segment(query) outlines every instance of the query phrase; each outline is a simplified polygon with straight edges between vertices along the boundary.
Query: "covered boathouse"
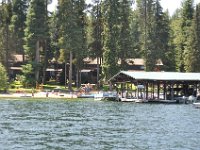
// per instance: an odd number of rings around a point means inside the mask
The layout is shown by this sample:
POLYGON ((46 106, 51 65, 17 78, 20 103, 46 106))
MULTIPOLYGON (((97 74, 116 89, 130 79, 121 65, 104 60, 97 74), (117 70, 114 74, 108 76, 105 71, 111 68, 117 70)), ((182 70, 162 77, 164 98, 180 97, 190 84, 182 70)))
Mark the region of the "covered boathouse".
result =
POLYGON ((200 73, 190 73, 168 72, 139 72, 121 71, 115 75, 110 79, 109 80, 110 82, 117 91, 118 93, 122 94, 122 97, 131 97, 137 99, 139 98, 149 100, 147 101, 162 100, 178 100, 192 95, 196 97, 199 95, 200 91, 200 73))

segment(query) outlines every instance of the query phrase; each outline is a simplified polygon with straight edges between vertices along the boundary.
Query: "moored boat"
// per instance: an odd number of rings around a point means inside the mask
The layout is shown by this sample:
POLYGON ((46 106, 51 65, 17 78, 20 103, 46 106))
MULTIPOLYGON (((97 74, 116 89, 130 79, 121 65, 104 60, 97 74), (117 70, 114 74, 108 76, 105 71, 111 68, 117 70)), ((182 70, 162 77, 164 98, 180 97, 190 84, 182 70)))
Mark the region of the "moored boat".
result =
POLYGON ((78 95, 77 98, 94 98, 94 94, 80 94, 82 95, 78 95))
POLYGON ((149 101, 146 99, 136 99, 135 102, 138 103, 147 103, 149 101))
POLYGON ((136 99, 132 98, 119 98, 119 101, 124 102, 135 102, 136 99))
POLYGON ((99 101, 103 100, 103 93, 98 93, 94 95, 94 99, 95 101, 99 101))
POLYGON ((197 102, 193 103, 194 107, 196 108, 200 108, 200 102, 197 102))

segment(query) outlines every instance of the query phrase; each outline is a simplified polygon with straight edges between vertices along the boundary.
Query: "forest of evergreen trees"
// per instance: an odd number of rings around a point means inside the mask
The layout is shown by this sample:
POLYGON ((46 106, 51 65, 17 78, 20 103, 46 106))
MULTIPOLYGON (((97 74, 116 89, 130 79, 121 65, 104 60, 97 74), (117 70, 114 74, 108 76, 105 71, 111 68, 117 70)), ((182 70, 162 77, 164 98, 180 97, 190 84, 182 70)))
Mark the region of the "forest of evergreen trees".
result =
POLYGON ((183 0, 181 8, 176 10, 172 17, 168 12, 164 12, 160 4, 160 0, 136 0, 137 6, 133 11, 132 6, 135 0, 93 0, 93 4, 87 5, 84 0, 58 0, 58 6, 55 12, 48 12, 47 7, 51 2, 51 0, 2 0, 0 6, 0 61, 7 70, 9 69, 9 61, 13 54, 19 54, 23 55, 23 59, 27 61, 26 64, 31 66, 33 69, 35 80, 39 82, 39 77, 42 76, 42 82, 45 82, 45 73, 50 61, 53 59, 61 63, 69 63, 70 67, 69 72, 69 87, 71 86, 72 80, 72 70, 76 71, 78 76, 83 66, 83 59, 87 57, 93 58, 97 58, 98 62, 98 68, 102 67, 101 79, 108 79, 120 70, 126 70, 126 58, 143 58, 145 61, 145 67, 146 71, 154 71, 156 60, 161 59, 164 65, 164 71, 194 72, 200 72, 200 4, 194 5, 192 0, 183 0), (121 59, 121 64, 116 63, 121 59))

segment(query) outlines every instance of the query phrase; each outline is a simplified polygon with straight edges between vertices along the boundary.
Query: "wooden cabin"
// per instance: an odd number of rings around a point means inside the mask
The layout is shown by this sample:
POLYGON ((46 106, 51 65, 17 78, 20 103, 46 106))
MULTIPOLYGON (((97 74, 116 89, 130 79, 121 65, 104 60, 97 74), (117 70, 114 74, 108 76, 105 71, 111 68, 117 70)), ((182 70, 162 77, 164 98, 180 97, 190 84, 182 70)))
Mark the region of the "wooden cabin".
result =
MULTIPOLYGON (((97 58, 95 58, 93 59, 88 57, 84 59, 84 67, 81 71, 82 83, 88 83, 88 82, 92 83, 96 83, 97 81, 97 58)), ((144 59, 140 58, 128 58, 127 60, 126 58, 127 67, 127 71, 140 71, 144 72, 145 68, 145 63, 144 59)), ((157 71, 161 71, 163 67, 163 64, 161 60, 159 59, 156 64, 155 69, 157 71)), ((102 60, 100 60, 100 74, 101 72, 102 60)), ((119 60, 118 63, 119 66, 121 64, 121 60, 119 60)))

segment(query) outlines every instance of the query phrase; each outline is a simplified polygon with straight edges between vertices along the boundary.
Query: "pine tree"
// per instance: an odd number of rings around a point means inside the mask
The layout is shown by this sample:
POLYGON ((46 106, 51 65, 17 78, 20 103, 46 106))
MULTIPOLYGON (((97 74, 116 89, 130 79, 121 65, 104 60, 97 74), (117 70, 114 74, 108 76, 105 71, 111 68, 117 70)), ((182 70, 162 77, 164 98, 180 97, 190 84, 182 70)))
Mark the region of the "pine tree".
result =
POLYGON ((163 24, 162 29, 163 33, 161 35, 163 47, 162 52, 163 50, 163 55, 160 56, 162 57, 160 57, 163 63, 164 67, 163 69, 166 71, 176 71, 176 70, 175 53, 176 55, 174 48, 175 50, 175 47, 173 43, 173 36, 172 31, 170 27, 170 21, 168 12, 165 12, 163 15, 163 24))
POLYGON ((50 34, 50 43, 51 51, 49 53, 49 57, 53 59, 54 57, 56 61, 57 62, 59 58, 59 46, 58 42, 59 34, 59 28, 58 19, 59 19, 57 15, 57 12, 53 12, 50 16, 49 22, 50 22, 49 28, 50 32, 49 30, 50 34))
POLYGON ((170 20, 170 27, 171 31, 170 38, 171 42, 172 50, 174 49, 175 64, 174 66, 178 72, 179 70, 180 72, 180 67, 179 60, 181 60, 183 55, 178 53, 182 52, 181 51, 181 49, 183 41, 182 30, 181 26, 182 22, 182 18, 181 9, 177 9, 173 15, 170 20))
POLYGON ((169 71, 173 71, 175 70, 174 66, 175 64, 174 59, 175 61, 174 49, 173 51, 173 46, 170 40, 170 27, 169 16, 167 12, 164 13, 160 4, 159 0, 156 0, 155 5, 155 13, 153 31, 153 35, 152 42, 154 43, 155 55, 155 61, 159 61, 157 60, 161 59, 164 65, 163 69, 169 71))
POLYGON ((139 0, 137 1, 138 5, 138 9, 140 13, 140 22, 142 26, 142 35, 141 40, 143 41, 142 46, 143 56, 145 60, 145 67, 146 71, 153 71, 155 67, 156 62, 159 56, 159 52, 156 47, 155 44, 157 43, 155 43, 158 38, 158 34, 157 36, 156 33, 158 29, 156 29, 158 24, 157 19, 158 16, 159 18, 160 9, 156 9, 155 2, 154 0, 139 0))
POLYGON ((9 63, 8 60, 9 60, 11 56, 9 56, 13 53, 11 51, 12 41, 13 43, 11 33, 9 27, 11 21, 12 11, 12 6, 10 1, 2 1, 0 7, 0 60, 5 67, 7 71, 9 67, 9 63))
POLYGON ((72 33, 74 32, 73 27, 76 25, 75 20, 74 12, 73 8, 73 4, 71 0, 59 0, 58 3, 58 15, 59 19, 58 20, 58 24, 60 24, 59 39, 59 44, 62 50, 60 53, 61 55, 60 57, 64 58, 62 59, 65 63, 66 65, 68 58, 68 54, 70 54, 70 58, 69 77, 69 82, 68 86, 69 90, 72 90, 72 66, 73 44, 72 39, 74 34, 72 33))
POLYGON ((91 28, 90 26, 91 30, 91 40, 89 44, 90 51, 90 55, 93 57, 102 57, 102 46, 103 48, 102 44, 103 40, 102 42, 103 25, 102 10, 102 4, 100 0, 96 0, 92 3, 94 3, 92 7, 91 13, 89 14, 91 14, 89 19, 91 19, 91 28))
POLYGON ((91 26, 89 26, 91 29, 91 43, 89 43, 89 50, 90 56, 91 56, 97 59, 97 85, 99 82, 100 72, 100 68, 101 62, 103 55, 103 39, 102 35, 103 31, 103 25, 102 8, 102 4, 101 0, 94 0, 93 2, 94 4, 92 8, 91 15, 91 26))
POLYGON ((118 60, 119 45, 120 31, 120 25, 119 27, 120 22, 119 13, 120 13, 118 7, 119 9, 119 1, 113 0, 107 0, 109 1, 104 1, 104 14, 105 19, 104 34, 105 34, 104 41, 104 45, 103 50, 104 48, 103 59, 103 72, 105 80, 109 79, 111 77, 119 71, 118 60))
POLYGON ((86 15, 85 13, 86 5, 84 0, 77 0, 75 4, 75 10, 77 15, 76 18, 77 18, 76 21, 77 25, 76 32, 76 36, 77 44, 75 48, 75 52, 76 68, 76 83, 77 87, 80 87, 81 83, 81 72, 80 72, 83 66, 83 59, 86 57, 87 53, 87 49, 86 26, 87 22, 86 21, 86 15))
POLYGON ((119 7, 120 15, 119 13, 120 23, 120 30, 119 45, 120 49, 119 47, 118 57, 119 57, 121 61, 121 66, 119 67, 123 70, 126 70, 127 68, 127 64, 126 59, 130 57, 133 52, 131 49, 131 31, 130 24, 131 12, 131 8, 132 0, 122 0, 124 1, 120 1, 119 7))
POLYGON ((48 32, 47 5, 46 1, 36 0, 32 0, 30 3, 28 10, 26 23, 25 36, 25 44, 24 46, 26 55, 29 56, 29 61, 34 64, 33 65, 35 73, 35 80, 39 82, 39 73, 42 65, 41 64, 42 62, 43 64, 45 60, 40 60, 40 56, 45 55, 46 51, 46 44, 48 36, 48 32))
POLYGON ((84 15, 85 4, 84 0, 75 1, 67 0, 65 1, 62 0, 58 1, 58 15, 60 22, 60 36, 59 40, 61 47, 63 50, 61 54, 64 55, 65 63, 67 62, 68 56, 69 54, 70 56, 70 61, 69 59, 70 64, 69 75, 69 89, 72 90, 72 59, 76 57, 77 77, 83 61, 83 59, 85 54, 86 44, 85 22, 85 13, 84 15))
POLYGON ((13 13, 12 15, 10 29, 11 29, 14 40, 14 48, 16 52, 16 53, 21 54, 23 55, 23 59, 24 61, 24 52, 23 48, 24 42, 23 37, 24 39, 24 33, 26 17, 27 9, 28 5, 28 1, 26 0, 13 0, 12 4, 13 6, 13 13))
POLYGON ((172 45, 170 42, 170 34, 169 17, 166 12, 165 14, 160 4, 160 0, 138 0, 138 9, 140 17, 141 29, 142 34, 141 35, 141 41, 145 41, 142 44, 142 48, 141 48, 143 52, 142 54, 144 59, 145 59, 145 63, 146 71, 154 71, 156 68, 156 64, 160 58, 162 60, 164 64, 164 68, 162 69, 170 70, 174 70, 173 68, 174 63, 173 62, 169 63, 169 60, 173 61, 174 60, 173 56, 173 52, 172 45))
POLYGON ((8 87, 7 83, 8 79, 8 76, 5 68, 0 62, 0 90, 6 90, 8 87))
POLYGON ((142 43, 140 39, 142 33, 141 31, 141 27, 139 19, 139 12, 137 9, 133 11, 131 16, 130 27, 130 41, 132 42, 131 47, 132 52, 133 53, 129 54, 130 58, 141 58, 142 56, 141 43, 142 43))
POLYGON ((196 7, 196 10, 194 14, 194 18, 190 30, 191 31, 189 36, 188 39, 185 54, 185 68, 187 72, 200 72, 200 5, 199 3, 196 7))
POLYGON ((177 53, 177 57, 176 55, 177 61, 177 67, 178 71, 183 72, 185 71, 185 65, 184 61, 185 53, 188 51, 185 49, 188 41, 188 37, 190 33, 190 29, 192 22, 194 9, 193 6, 193 0, 184 0, 182 4, 182 14, 181 31, 182 31, 181 34, 182 34, 181 37, 181 43, 177 49, 178 50, 177 53))

